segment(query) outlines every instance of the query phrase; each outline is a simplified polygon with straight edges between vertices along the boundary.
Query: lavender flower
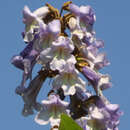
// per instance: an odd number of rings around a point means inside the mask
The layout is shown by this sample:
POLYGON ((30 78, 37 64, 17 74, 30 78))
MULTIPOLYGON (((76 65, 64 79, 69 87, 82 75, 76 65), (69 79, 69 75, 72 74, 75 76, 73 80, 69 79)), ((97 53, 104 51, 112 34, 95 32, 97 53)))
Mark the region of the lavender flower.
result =
POLYGON ((22 52, 21 51, 19 55, 15 56, 11 59, 11 63, 16 67, 24 71, 23 74, 23 78, 21 84, 17 89, 16 87, 16 93, 21 94, 21 92, 22 92, 26 89, 24 88, 26 80, 29 78, 31 79, 31 76, 32 70, 36 62, 36 57, 38 56, 38 52, 37 51, 33 49, 33 42, 32 42, 28 44, 22 52))
POLYGON ((55 126, 55 125, 59 126, 60 120, 60 115, 63 113, 67 113, 66 109, 68 105, 68 103, 60 100, 59 96, 54 94, 50 94, 52 95, 49 95, 48 100, 43 100, 42 103, 42 107, 43 107, 41 111, 39 112, 35 118, 35 120, 38 124, 43 125, 45 125, 49 123, 49 122, 51 123, 51 127, 55 126))
POLYGON ((110 64, 106 57, 106 54, 104 53, 97 53, 99 52, 99 48, 101 48, 105 45, 104 44, 101 40, 96 40, 93 35, 90 34, 92 33, 86 33, 86 35, 81 32, 81 36, 80 35, 79 32, 74 32, 72 37, 73 41, 74 42, 76 47, 80 49, 79 50, 82 56, 87 59, 87 61, 91 64, 91 68, 98 70, 110 64), (87 37, 88 37, 88 39, 84 38, 87 37))
POLYGON ((66 38, 62 36, 60 36, 57 41, 54 42, 53 41, 52 46, 54 57, 50 64, 51 69, 53 70, 57 70, 61 71, 62 67, 66 64, 66 61, 71 60, 72 57, 72 61, 73 60, 72 56, 73 58, 72 54, 71 54, 74 49, 74 47, 71 40, 68 38, 66 38))
POLYGON ((104 103, 101 99, 96 103, 96 107, 95 105, 92 105, 89 109, 89 115, 90 119, 88 121, 88 125, 93 128, 110 130, 115 130, 119 124, 119 118, 122 114, 123 113, 119 111, 119 105, 115 104, 108 104, 104 103))
POLYGON ((46 49, 49 48, 53 41, 56 40, 56 39, 58 36, 61 30, 61 25, 59 20, 54 20, 47 25, 45 23, 41 22, 40 21, 39 36, 39 41, 34 43, 34 48, 39 51, 41 52, 41 51, 46 49))
MULTIPOLYGON (((123 113, 119 111, 119 105, 115 104, 111 104, 107 102, 107 103, 103 101, 99 96, 97 101, 96 99, 95 102, 93 102, 89 103, 88 110, 88 116, 84 117, 82 116, 81 118, 77 119, 76 118, 76 122, 84 129, 82 130, 92 130, 90 129, 97 130, 114 130, 118 129, 117 127, 119 124, 119 118, 122 114, 123 113)), ((86 103, 88 104, 87 101, 86 103)))
POLYGON ((44 18, 49 12, 48 7, 44 6, 46 7, 42 7, 32 13, 28 7, 29 6, 25 6, 23 10, 23 22, 26 26, 25 27, 24 40, 25 42, 29 42, 33 40, 34 38, 35 30, 39 28, 39 24, 42 22, 42 18, 44 18))
POLYGON ((83 67, 82 72, 84 75, 92 85, 94 88, 97 94, 99 94, 101 89, 102 90, 112 87, 111 86, 111 84, 109 80, 110 80, 110 77, 107 75, 103 75, 99 73, 96 72, 90 68, 86 66, 87 67, 83 67))
POLYGON ((62 66, 66 64, 66 60, 68 60, 72 55, 71 53, 74 49, 74 47, 71 40, 68 38, 61 36, 59 36, 57 40, 53 41, 51 46, 49 47, 51 48, 48 48, 42 51, 39 56, 38 61, 39 63, 44 64, 48 62, 50 62, 50 68, 53 70, 58 70, 60 71, 62 66))
POLYGON ((75 67, 74 64, 75 62, 76 64, 76 61, 74 57, 72 58, 70 58, 63 67, 62 69, 61 67, 60 75, 57 75, 54 80, 52 84, 54 90, 56 90, 60 88, 60 86, 63 90, 65 95, 74 95, 76 91, 76 89, 74 88, 79 87, 83 90, 85 90, 85 82, 79 77, 78 76, 78 72, 75 67))
POLYGON ((80 26, 84 28, 85 27, 89 26, 90 24, 92 26, 96 20, 96 18, 95 14, 93 10, 90 6, 82 6, 78 7, 78 6, 74 4, 70 4, 69 6, 69 10, 76 16, 77 16, 78 20, 79 18, 80 26))
POLYGON ((38 111, 42 110, 41 109, 41 105, 39 103, 38 104, 36 100, 37 96, 38 95, 43 83, 47 77, 48 75, 47 71, 45 69, 44 71, 40 71, 38 75, 31 81, 29 85, 22 94, 22 96, 24 103, 24 107, 22 113, 25 117, 26 116, 33 114, 33 109, 37 110, 38 111))
POLYGON ((41 125, 51 124, 51 130, 55 130, 59 128, 60 120, 60 115, 63 113, 67 114, 73 118, 82 128, 84 130, 118 130, 119 119, 122 114, 119 110, 119 105, 110 103, 103 94, 103 90, 111 87, 110 76, 107 74, 103 74, 99 72, 100 69, 110 64, 106 57, 106 54, 99 51, 99 49, 104 47, 104 43, 102 40, 98 40, 95 35, 96 34, 93 29, 93 25, 96 20, 96 17, 93 9, 89 6, 78 6, 69 1, 62 6, 61 13, 55 8, 48 3, 44 6, 32 12, 30 10, 27 6, 24 7, 23 12, 23 22, 25 25, 25 30, 22 34, 24 41, 27 45, 23 51, 18 55, 14 56, 11 60, 12 64, 23 71, 22 81, 19 87, 16 88, 16 93, 21 95, 24 103, 24 107, 22 112, 23 116, 28 116, 33 114, 35 109, 38 113, 35 118, 36 122, 41 125), (46 78, 53 78, 52 82, 49 83, 52 87, 48 94, 48 100, 43 100, 41 104, 37 102, 37 97, 46 78), (32 80, 32 72, 33 68, 36 63, 41 64, 42 68, 38 75, 32 80), (86 82, 82 78, 81 74, 83 74, 87 80, 89 85, 91 84, 95 91, 95 95, 86 88, 86 82), (70 97, 70 103, 63 101, 67 95, 70 97), (63 10, 70 11, 62 17, 63 10), (25 84, 28 79, 31 79, 27 88, 25 84), (68 28, 70 32, 70 37, 67 33, 66 28, 68 28))

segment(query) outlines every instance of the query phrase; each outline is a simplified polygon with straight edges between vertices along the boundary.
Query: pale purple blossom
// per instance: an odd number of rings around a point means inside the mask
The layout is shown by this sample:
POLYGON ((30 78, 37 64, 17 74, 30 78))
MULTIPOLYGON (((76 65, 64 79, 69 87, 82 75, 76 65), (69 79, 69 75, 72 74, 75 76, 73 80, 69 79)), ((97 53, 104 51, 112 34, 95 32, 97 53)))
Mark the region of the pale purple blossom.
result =
POLYGON ((59 20, 53 20, 52 22, 48 23, 48 24, 47 26, 44 22, 40 22, 39 33, 39 41, 34 43, 34 48, 39 51, 41 52, 41 51, 46 49, 50 47, 53 41, 56 40, 61 30, 61 25, 59 20))
POLYGON ((107 75, 104 75, 91 69, 92 68, 85 66, 87 67, 83 67, 82 72, 84 76, 85 76, 92 85, 94 88, 97 94, 101 93, 98 91, 103 90, 109 88, 113 85, 111 84, 109 75, 105 74, 107 75))
POLYGON ((38 124, 43 125, 45 125, 49 123, 50 123, 52 128, 54 126, 57 125, 59 126, 60 120, 60 116, 62 113, 66 113, 66 114, 68 113, 66 109, 68 105, 68 102, 67 102, 60 100, 59 96, 54 94, 50 94, 52 95, 49 95, 48 100, 43 100, 42 103, 42 110, 39 112, 38 113, 35 118, 35 120, 38 124))
POLYGON ((122 114, 123 113, 119 111, 119 105, 115 104, 111 104, 109 103, 110 104, 107 103, 106 105, 105 101, 104 103, 102 99, 101 99, 97 101, 95 105, 92 105, 89 109, 89 115, 90 119, 88 120, 88 124, 90 127, 94 127, 100 129, 110 130, 114 130, 118 127, 119 123, 119 118, 122 114))
POLYGON ((73 60, 70 59, 70 60, 66 62, 66 63, 61 70, 60 74, 56 76, 52 84, 53 88, 53 89, 58 90, 56 89, 62 88, 64 92, 65 95, 74 95, 76 91, 76 87, 78 87, 82 89, 83 90, 85 90, 85 85, 86 85, 84 81, 79 77, 79 74, 75 67, 73 62, 75 61, 73 60))
POLYGON ((71 54, 74 49, 74 47, 71 40, 68 38, 61 36, 59 36, 57 40, 56 38, 56 40, 52 42, 52 44, 49 48, 45 49, 42 51, 41 52, 38 59, 38 62, 42 64, 42 65, 48 62, 50 62, 50 68, 53 70, 57 70, 61 71, 61 67, 65 65, 66 64, 66 60, 67 62, 72 56, 72 54, 71 54))
POLYGON ((76 47, 80 49, 80 53, 84 56, 83 57, 87 59, 87 61, 92 63, 91 65, 93 66, 91 67, 98 70, 110 64, 111 63, 107 60, 106 55, 105 53, 99 53, 99 48, 103 48, 104 46, 104 45, 103 41, 99 40, 96 40, 93 35, 90 34, 92 33, 88 33, 84 34, 82 32, 75 32, 72 37, 74 43, 76 47), (82 36, 81 38, 80 33, 82 34, 82 36), (88 40, 86 39, 88 36, 88 40))
POLYGON ((42 22, 42 18, 44 18, 49 12, 48 7, 44 6, 46 7, 42 7, 37 10, 33 12, 31 12, 29 8, 27 7, 29 6, 25 6, 23 10, 23 22, 25 25, 24 40, 26 42, 31 42, 34 38, 35 30, 39 28, 40 23, 42 22))
POLYGON ((103 90, 111 87, 112 85, 110 77, 108 74, 103 74, 99 72, 100 69, 110 64, 106 57, 106 53, 100 52, 100 48, 104 48, 104 41, 97 39, 93 27, 96 18, 94 10, 89 6, 78 6, 70 2, 66 2, 63 6, 60 13, 59 11, 49 4, 38 9, 32 12, 27 6, 24 7, 23 12, 23 22, 25 25, 25 30, 22 34, 24 42, 28 44, 27 45, 24 50, 17 55, 13 56, 11 62, 14 66, 23 71, 23 75, 21 83, 16 89, 16 93, 20 95, 24 103, 24 107, 22 111, 22 116, 28 116, 33 114, 35 109, 38 113, 35 118, 36 122, 41 125, 51 124, 51 129, 55 130, 59 128, 61 115, 63 112, 69 116, 79 124, 83 130, 118 130, 119 119, 122 114, 119 110, 119 105, 110 103, 103 94, 103 90), (39 93, 44 82, 48 77, 53 79, 47 84, 52 87, 48 94, 48 100, 43 100, 41 104, 37 101, 37 97, 39 93), (32 79, 32 72, 33 68, 36 63, 43 65, 37 76, 32 79), (95 96, 86 86, 85 78, 87 79, 89 85, 93 85, 95 96), (62 17, 62 13, 63 9, 70 12, 62 17), (63 101, 67 95, 71 98, 68 102, 63 101), (30 79, 29 83, 26 88, 27 80, 30 79), (68 35, 68 31, 70 31, 70 36, 68 35), (70 30, 66 31, 67 27, 70 30), (82 75, 86 77, 82 77, 82 75))
POLYGON ((85 116, 82 116, 82 117, 75 120, 83 129, 84 130, 89 130, 93 129, 96 130, 94 129, 101 130, 116 130, 119 124, 119 118, 122 114, 123 113, 119 111, 119 105, 115 104, 109 104, 111 103, 107 104, 109 103, 106 104, 101 98, 98 98, 98 99, 95 103, 90 105, 88 110, 88 114, 85 118, 85 116))
POLYGON ((41 109, 41 105, 37 102, 37 97, 39 92, 41 88, 43 83, 47 77, 47 75, 46 71, 40 71, 38 75, 29 83, 29 85, 22 94, 22 98, 24 102, 24 109, 23 107, 22 115, 25 116, 32 115, 34 113, 33 110, 34 109, 38 111, 42 110, 41 109), (44 73, 44 77, 43 75, 44 73))
POLYGON ((86 27, 90 25, 92 26, 96 20, 96 17, 93 9, 89 6, 82 6, 78 7, 78 6, 74 4, 70 4, 69 6, 69 10, 76 16, 79 18, 80 26, 84 26, 83 27, 85 26, 86 27))
POLYGON ((23 76, 21 84, 16 90, 16 93, 20 94, 23 90, 24 92, 25 83, 28 78, 30 78, 31 80, 32 70, 36 62, 36 57, 38 56, 38 52, 37 51, 33 49, 33 42, 30 42, 25 48, 21 53, 20 51, 20 54, 16 56, 12 57, 11 62, 14 66, 22 70, 23 70, 23 76))

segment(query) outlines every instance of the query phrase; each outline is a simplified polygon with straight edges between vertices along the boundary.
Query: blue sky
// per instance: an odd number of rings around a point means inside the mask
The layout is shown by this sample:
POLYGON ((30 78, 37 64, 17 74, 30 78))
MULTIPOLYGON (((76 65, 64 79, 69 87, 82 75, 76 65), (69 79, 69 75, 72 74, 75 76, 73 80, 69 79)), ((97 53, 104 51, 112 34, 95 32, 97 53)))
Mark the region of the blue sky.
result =
MULTIPOLYGON (((1 39, 0 56, 1 62, 0 66, 1 78, 1 82, 0 101, 1 105, 0 110, 0 129, 5 130, 24 130, 22 129, 29 130, 48 130, 48 126, 40 126, 34 122, 34 116, 28 117, 26 118, 21 115, 21 111, 23 106, 23 103, 20 97, 15 94, 14 91, 16 87, 20 83, 22 74, 20 70, 17 69, 10 64, 10 59, 12 55, 17 54, 23 49, 25 45, 22 40, 21 33, 24 29, 24 26, 22 22, 22 10, 24 5, 28 5, 32 10, 39 8, 47 2, 58 8, 66 1, 56 0, 16 0, 8 0, 4 1, 1 0, 0 9, 0 29, 1 29, 0 33, 1 39)), ((130 11, 129 4, 130 6, 130 1, 126 0, 83 0, 81 1, 77 0, 73 0, 74 3, 80 5, 84 4, 85 5, 90 5, 94 8, 96 12, 97 20, 95 26, 94 26, 96 31, 97 37, 103 39, 105 42, 105 46, 104 50, 107 54, 107 56, 111 63, 112 64, 101 71, 104 73, 109 73, 112 78, 113 87, 110 89, 105 91, 104 93, 112 103, 119 103, 121 108, 124 112, 124 116, 121 117, 121 121, 120 123, 119 130, 130 129, 129 121, 130 115, 129 109, 130 107, 130 93, 129 95, 130 89, 129 81, 130 65, 130 50, 129 52, 130 46, 129 34, 130 26, 130 11)), ((41 95, 40 99, 45 98, 47 88, 43 88, 39 95, 41 95)), ((37 66, 34 73, 38 70, 38 66, 37 66)))

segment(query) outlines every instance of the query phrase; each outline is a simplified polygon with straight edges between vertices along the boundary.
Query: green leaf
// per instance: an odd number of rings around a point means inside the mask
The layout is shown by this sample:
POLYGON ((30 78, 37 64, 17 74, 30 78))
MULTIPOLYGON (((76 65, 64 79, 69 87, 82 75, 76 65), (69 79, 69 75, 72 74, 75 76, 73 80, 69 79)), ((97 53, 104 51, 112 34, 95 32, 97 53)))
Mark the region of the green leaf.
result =
POLYGON ((62 114, 61 116, 61 120, 59 128, 59 130, 83 130, 73 119, 65 114, 62 114))

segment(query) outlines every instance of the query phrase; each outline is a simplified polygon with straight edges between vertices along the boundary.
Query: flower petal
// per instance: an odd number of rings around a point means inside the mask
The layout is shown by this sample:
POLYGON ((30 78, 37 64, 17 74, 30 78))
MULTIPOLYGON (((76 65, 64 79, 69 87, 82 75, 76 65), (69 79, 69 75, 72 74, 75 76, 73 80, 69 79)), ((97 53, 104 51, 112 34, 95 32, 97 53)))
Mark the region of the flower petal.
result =
MULTIPOLYGON (((70 87, 68 91, 68 95, 74 95, 76 91, 75 87, 73 86, 71 87, 70 87)), ((66 95, 66 94, 65 93, 65 95, 66 95)))
POLYGON ((59 70, 63 69, 63 67, 65 64, 66 63, 64 59, 60 59, 54 58, 50 64, 50 68, 53 70, 59 70))
MULTIPOLYGON (((50 118, 50 124, 52 128, 55 126, 59 126, 60 122, 60 119, 52 118, 50 118)), ((56 128, 56 130, 57 130, 57 129, 56 128)))
POLYGON ((112 85, 110 82, 110 76, 108 75, 102 75, 98 83, 98 86, 103 90, 111 87, 112 85))
POLYGON ((16 67, 22 70, 24 69, 23 61, 23 57, 19 55, 15 55, 17 56, 13 56, 11 59, 11 63, 16 67))
POLYGON ((61 29, 61 25, 59 20, 54 20, 48 24, 48 32, 50 32, 55 36, 56 36, 60 33, 61 29))
POLYGON ((79 15, 80 13, 80 9, 77 5, 73 4, 70 4, 69 6, 69 10, 76 15, 79 15))
POLYGON ((35 18, 35 17, 28 7, 29 6, 24 6, 23 13, 23 21, 25 24, 29 24, 32 23, 35 18))
POLYGON ((47 109, 44 109, 38 113, 35 118, 35 122, 41 125, 45 125, 49 123, 49 121, 51 114, 47 109))
POLYGON ((90 68, 86 66, 87 67, 83 67, 82 72, 83 70, 83 75, 84 73, 85 77, 88 77, 86 78, 90 80, 95 83, 91 83, 93 84, 97 84, 98 80, 100 79, 100 75, 95 72, 95 71, 90 68))
POLYGON ((89 110, 91 114, 91 117, 95 119, 100 119, 98 120, 104 119, 104 115, 101 113, 97 107, 93 107, 92 109, 90 106, 89 110))
POLYGON ((98 70, 104 67, 105 66, 109 65, 110 63, 106 58, 106 54, 104 53, 99 53, 95 59, 94 64, 95 62, 95 68, 99 69, 98 70))
POLYGON ((33 12, 34 15, 41 18, 45 18, 46 16, 49 12, 49 10, 47 6, 42 6, 44 7, 39 8, 33 12))
POLYGON ((43 65, 49 62, 53 59, 53 50, 50 48, 46 48, 48 49, 45 49, 42 51, 41 52, 37 59, 37 62, 43 65))

